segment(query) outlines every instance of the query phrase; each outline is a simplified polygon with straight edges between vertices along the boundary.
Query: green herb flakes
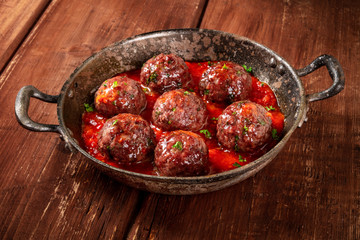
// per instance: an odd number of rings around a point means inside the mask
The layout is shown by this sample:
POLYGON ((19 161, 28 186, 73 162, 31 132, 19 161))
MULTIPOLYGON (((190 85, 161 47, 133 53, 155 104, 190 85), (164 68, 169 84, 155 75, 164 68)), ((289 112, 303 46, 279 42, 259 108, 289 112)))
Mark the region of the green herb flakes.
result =
POLYGON ((276 129, 272 129, 272 138, 275 140, 279 140, 279 138, 278 133, 276 129))
POLYGON ((242 166, 237 162, 236 161, 233 165, 233 166, 238 168, 242 166))
POLYGON ((250 67, 245 66, 247 65, 242 65, 246 71, 250 73, 252 70, 252 68, 250 67))
POLYGON ((266 124, 264 120, 262 119, 258 119, 258 123, 264 126, 266 124))
POLYGON ((268 111, 272 111, 276 109, 272 106, 267 106, 264 108, 268 111))
POLYGON ((200 133, 204 134, 206 138, 210 139, 211 137, 211 133, 206 129, 202 129, 204 130, 200 130, 200 133))
POLYGON ((246 134, 248 132, 249 128, 245 125, 244 124, 243 130, 243 134, 246 134))
POLYGON ((246 162, 246 158, 245 160, 240 154, 239 156, 239 162, 246 162))
POLYGON ((156 82, 157 78, 157 76, 158 76, 156 72, 153 72, 147 80, 146 83, 149 84, 151 82, 156 82))
POLYGON ((118 119, 117 119, 113 121, 112 125, 114 126, 118 121, 118 119))
POLYGON ((93 112, 94 111, 93 107, 86 103, 84 105, 86 111, 89 112, 93 112))
POLYGON ((181 151, 183 148, 182 142, 181 141, 177 141, 172 147, 177 149, 181 151))

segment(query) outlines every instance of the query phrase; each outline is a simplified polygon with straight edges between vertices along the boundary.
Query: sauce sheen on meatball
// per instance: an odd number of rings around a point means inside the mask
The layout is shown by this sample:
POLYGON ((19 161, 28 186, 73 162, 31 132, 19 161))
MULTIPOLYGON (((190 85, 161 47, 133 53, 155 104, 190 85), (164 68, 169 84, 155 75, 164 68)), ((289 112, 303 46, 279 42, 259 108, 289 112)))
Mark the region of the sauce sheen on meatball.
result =
POLYGON ((124 113, 139 114, 144 110, 147 104, 146 96, 141 87, 139 83, 132 79, 125 76, 117 76, 103 82, 95 94, 94 104, 96 109, 103 114, 107 116, 113 116, 120 113, 124 113))
POLYGON ((126 113, 121 113, 107 120, 99 133, 98 144, 100 151, 109 156, 119 163, 126 165, 148 161, 152 159, 151 157, 155 144, 154 134, 148 122, 140 116, 126 113))
POLYGON ((162 53, 157 56, 148 60, 143 66, 141 70, 140 76, 140 80, 143 84, 147 86, 156 92, 161 93, 172 90, 180 88, 187 88, 193 85, 191 76, 189 72, 188 67, 182 58, 174 54, 170 54, 166 55, 162 53))
POLYGON ((219 61, 221 62, 214 63, 204 72, 200 80, 199 85, 199 89, 205 100, 209 100, 214 102, 223 103, 229 103, 247 99, 252 89, 252 80, 250 75, 243 67, 238 64, 232 62, 226 61, 219 61))
POLYGON ((209 174, 208 148, 203 139, 198 135, 192 132, 179 130, 177 131, 173 131, 161 138, 155 149, 155 164, 160 175, 169 176, 197 176, 209 174))
POLYGON ((177 89, 165 93, 160 96, 155 102, 152 114, 152 120, 156 126, 160 127, 164 130, 175 130, 182 129, 180 130, 198 131, 206 124, 208 116, 206 106, 203 100, 193 92, 187 91, 183 89, 177 89))
POLYGON ((217 138, 221 145, 236 152, 240 150, 246 152, 252 152, 263 145, 268 142, 271 136, 272 126, 271 127, 272 122, 270 116, 267 115, 266 109, 262 106, 256 103, 248 101, 239 101, 228 106, 218 118, 217 129, 217 138))

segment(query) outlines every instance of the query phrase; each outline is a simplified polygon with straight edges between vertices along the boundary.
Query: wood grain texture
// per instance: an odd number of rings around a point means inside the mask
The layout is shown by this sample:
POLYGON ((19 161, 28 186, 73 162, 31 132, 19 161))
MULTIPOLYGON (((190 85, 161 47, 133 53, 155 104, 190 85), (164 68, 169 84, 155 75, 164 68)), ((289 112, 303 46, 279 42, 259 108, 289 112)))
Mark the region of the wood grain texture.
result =
MULTIPOLYGON (((359 86, 360 71, 357 65, 360 61, 360 3, 352 1, 279 0, 209 1, 118 1, 114 0, 86 1, 54 0, 45 10, 0 76, 0 157, 0 238, 5 239, 360 239, 360 133, 359 86), (308 122, 295 131, 285 148, 272 163, 253 177, 231 187, 217 192, 193 196, 167 196, 142 192, 113 181, 87 162, 80 154, 70 154, 57 134, 30 132, 19 126, 14 116, 13 106, 17 92, 23 85, 33 85, 47 94, 58 94, 64 82, 75 68, 90 55, 107 45, 133 35, 150 31, 171 28, 196 27, 199 23, 202 28, 216 29, 248 37, 276 51, 296 68, 304 67, 316 57, 325 53, 335 56, 343 66, 346 80, 345 90, 335 97, 310 104, 308 114, 308 122)), ((32 100, 29 112, 33 119, 40 122, 57 124, 56 105, 32 100)), ((308 93, 321 91, 330 85, 331 81, 325 68, 302 78, 308 93)))
MULTIPOLYGON (((30 132, 20 127, 14 116, 14 105, 16 94, 22 86, 33 85, 45 93, 55 95, 59 93, 62 85, 76 67, 89 56, 109 44, 139 33, 168 28, 195 27, 199 20, 204 2, 200 1, 120 1, 114 0, 88 1, 54 0, 48 7, 7 66, 0 78, 0 104, 2 112, 0 116, 0 133, 2 141, 0 148, 0 239, 120 239, 127 235, 144 193, 115 182, 102 174, 90 164, 79 154, 72 154, 65 149, 57 134, 30 132)), ((56 109, 55 104, 48 104, 32 99, 29 111, 31 117, 37 122, 57 124, 56 109)))
MULTIPOLYGON (((200 27, 220 30, 247 37, 265 45, 277 52, 296 68, 304 67, 321 54, 330 54, 336 57, 342 65, 345 73, 346 87, 342 93, 332 98, 310 104, 307 122, 295 132, 286 147, 272 163, 254 177, 227 189, 213 193, 190 197, 181 197, 149 195, 147 201, 151 201, 141 210, 131 232, 138 239, 312 239, 360 239, 359 218, 360 150, 359 139, 360 127, 359 92, 358 81, 360 74, 358 67, 360 47, 360 4, 350 1, 257 1, 209 1, 200 27)), ((308 93, 322 91, 332 84, 326 69, 322 68, 302 79, 308 93)))
POLYGON ((0 68, 0 72, 5 66, 5 65, 38 18, 46 7, 49 1, 50 0, 2 0, 0 3, 0 68))

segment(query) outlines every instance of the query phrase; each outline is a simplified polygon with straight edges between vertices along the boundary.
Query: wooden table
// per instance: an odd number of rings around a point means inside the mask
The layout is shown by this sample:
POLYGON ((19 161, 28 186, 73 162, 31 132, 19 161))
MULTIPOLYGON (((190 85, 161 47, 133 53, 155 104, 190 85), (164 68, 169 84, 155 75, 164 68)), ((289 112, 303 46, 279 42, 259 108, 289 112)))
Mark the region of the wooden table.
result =
MULTIPOLYGON (((295 0, 278 1, 253 0, 233 1, 198 0, 190 1, 92 0, 84 1, 62 0, 0 0, 0 138, 0 238, 7 239, 360 239, 360 98, 359 82, 360 76, 360 2, 350 0, 338 1, 295 0), (92 54, 112 43, 134 35, 155 30, 190 27, 216 29, 248 37, 274 50, 296 68, 304 67, 321 54, 330 54, 336 57, 342 65, 345 73, 346 87, 340 94, 332 98, 310 104, 307 123, 295 131, 285 148, 271 164, 254 176, 229 188, 211 193, 192 196, 167 196, 140 191, 116 182, 90 165, 81 154, 72 154, 67 150, 57 134, 32 132, 24 129, 17 123, 14 113, 14 105, 16 94, 22 86, 33 85, 47 94, 58 95, 64 82, 79 64, 92 54)), ((30 115, 35 121, 57 124, 56 106, 31 99, 30 115)), ((302 79, 308 93, 317 92, 330 86, 331 80, 325 68, 321 69, 302 79)))

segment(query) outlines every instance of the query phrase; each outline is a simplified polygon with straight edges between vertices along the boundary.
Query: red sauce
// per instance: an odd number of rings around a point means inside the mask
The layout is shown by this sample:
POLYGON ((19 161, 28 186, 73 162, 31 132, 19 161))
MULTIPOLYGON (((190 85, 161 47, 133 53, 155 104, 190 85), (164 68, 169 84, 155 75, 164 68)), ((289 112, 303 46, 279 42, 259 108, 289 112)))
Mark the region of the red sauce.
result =
MULTIPOLYGON (((217 118, 228 105, 214 103, 206 101, 207 108, 209 115, 209 124, 203 128, 210 132, 211 137, 207 138, 202 132, 197 132, 205 141, 209 150, 209 159, 211 166, 211 173, 221 172, 233 169, 248 164, 267 152, 276 144, 284 126, 284 116, 281 112, 275 96, 273 92, 267 84, 259 81, 256 77, 252 76, 252 84, 253 88, 249 100, 257 103, 267 108, 268 114, 272 120, 272 128, 277 130, 275 138, 254 153, 241 152, 237 152, 222 148, 219 144, 216 137, 216 130, 217 118)), ((97 143, 98 133, 107 119, 106 117, 95 111, 83 113, 82 136, 86 150, 94 157, 112 166, 132 171, 146 174, 157 175, 151 162, 133 165, 129 166, 125 166, 116 162, 99 152, 97 143)), ((160 95, 151 91, 152 90, 143 85, 141 85, 147 97, 147 108, 140 114, 144 119, 148 121, 155 134, 157 143, 166 132, 152 124, 151 117, 152 112, 155 101, 160 95)), ((194 91, 198 93, 198 84, 201 78, 202 73, 208 68, 208 62, 186 62, 195 84, 194 91)), ((126 72, 118 75, 126 75, 140 83, 140 70, 126 72)))

